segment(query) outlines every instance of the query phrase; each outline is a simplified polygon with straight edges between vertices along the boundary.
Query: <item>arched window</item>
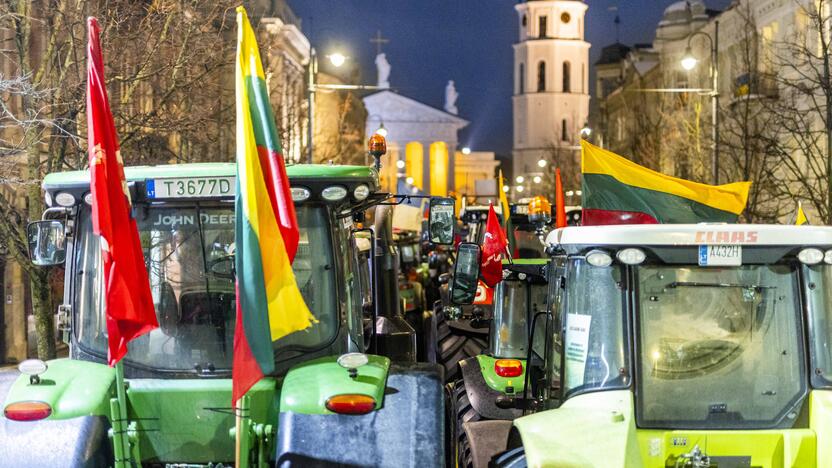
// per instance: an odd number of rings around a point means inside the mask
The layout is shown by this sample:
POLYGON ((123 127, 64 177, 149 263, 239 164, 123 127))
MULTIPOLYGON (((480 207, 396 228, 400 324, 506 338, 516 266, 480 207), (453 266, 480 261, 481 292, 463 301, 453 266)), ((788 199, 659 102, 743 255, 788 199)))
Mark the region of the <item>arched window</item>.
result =
POLYGON ((522 26, 525 27, 527 26, 527 16, 525 15, 523 15, 522 20, 522 26))
POLYGON ((546 66, 545 61, 540 61, 538 65, 537 89, 538 92, 544 92, 546 89, 546 66))
POLYGON ((544 15, 539 17, 538 37, 543 38, 547 37, 547 16, 544 15))
POLYGON ((567 120, 563 118, 562 123, 562 139, 563 141, 567 141, 569 140, 568 136, 567 125, 567 120))
POLYGON ((525 75, 524 64, 520 62, 519 66, 518 79, 518 94, 523 94, 524 92, 525 75))
POLYGON ((566 61, 563 64, 563 93, 567 93, 571 92, 571 67, 570 62, 566 61))

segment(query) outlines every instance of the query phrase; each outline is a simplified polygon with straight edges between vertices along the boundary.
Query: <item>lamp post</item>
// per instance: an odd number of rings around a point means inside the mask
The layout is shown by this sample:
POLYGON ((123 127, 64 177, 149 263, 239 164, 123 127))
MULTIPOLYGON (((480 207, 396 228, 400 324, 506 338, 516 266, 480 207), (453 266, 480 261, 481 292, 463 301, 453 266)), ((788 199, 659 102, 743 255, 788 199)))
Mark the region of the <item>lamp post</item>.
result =
POLYGON ((718 86, 719 82, 719 69, 718 58, 719 36, 719 21, 714 21, 714 34, 712 36, 702 31, 698 31, 690 36, 688 38, 686 50, 681 62, 682 67, 686 70, 689 71, 696 67, 698 60, 694 57, 690 46, 693 38, 699 35, 703 36, 708 39, 710 47, 711 57, 711 62, 710 73, 712 81, 712 88, 710 91, 712 107, 712 136, 713 142, 712 165, 713 175, 712 173, 713 184, 719 184, 718 163, 720 139, 719 126, 719 90, 718 86))
MULTIPOLYGON (((318 57, 315 48, 310 46, 310 56, 309 63, 307 67, 307 98, 308 102, 307 129, 307 164, 313 164, 313 146, 314 126, 315 104, 315 95, 318 90, 329 90, 333 91, 354 90, 377 90, 384 89, 377 86, 363 85, 335 84, 322 84, 318 83, 318 57)), ((338 51, 326 56, 332 66, 338 68, 344 65, 349 58, 338 51)), ((384 130, 382 124, 381 130, 384 130)))

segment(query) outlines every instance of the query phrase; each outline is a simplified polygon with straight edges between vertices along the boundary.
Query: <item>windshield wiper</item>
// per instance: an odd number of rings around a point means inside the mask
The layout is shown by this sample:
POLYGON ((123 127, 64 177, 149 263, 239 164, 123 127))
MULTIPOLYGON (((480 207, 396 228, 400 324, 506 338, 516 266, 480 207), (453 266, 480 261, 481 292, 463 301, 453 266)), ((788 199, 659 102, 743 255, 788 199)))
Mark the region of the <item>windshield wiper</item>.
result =
POLYGON ((704 288, 708 287, 719 288, 729 288, 752 289, 756 290, 769 289, 775 289, 775 286, 766 286, 750 284, 724 283, 689 282, 685 282, 673 281, 665 286, 669 288, 686 287, 700 287, 704 288))

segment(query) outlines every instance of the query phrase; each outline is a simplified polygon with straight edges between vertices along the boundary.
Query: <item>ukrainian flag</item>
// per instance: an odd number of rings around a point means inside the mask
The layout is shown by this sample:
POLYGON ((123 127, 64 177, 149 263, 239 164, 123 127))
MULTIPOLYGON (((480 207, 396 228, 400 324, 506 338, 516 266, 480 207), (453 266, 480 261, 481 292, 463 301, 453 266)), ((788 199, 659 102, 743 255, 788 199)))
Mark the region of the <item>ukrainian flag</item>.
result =
POLYGON ((259 379, 275 370, 272 342, 293 332, 305 329, 316 321, 307 307, 297 285, 291 265, 297 246, 299 236, 288 178, 286 174, 255 35, 243 7, 237 7, 238 41, 236 64, 236 124, 237 168, 235 208, 236 234, 237 319, 234 342, 233 383, 233 401, 237 402, 259 379))

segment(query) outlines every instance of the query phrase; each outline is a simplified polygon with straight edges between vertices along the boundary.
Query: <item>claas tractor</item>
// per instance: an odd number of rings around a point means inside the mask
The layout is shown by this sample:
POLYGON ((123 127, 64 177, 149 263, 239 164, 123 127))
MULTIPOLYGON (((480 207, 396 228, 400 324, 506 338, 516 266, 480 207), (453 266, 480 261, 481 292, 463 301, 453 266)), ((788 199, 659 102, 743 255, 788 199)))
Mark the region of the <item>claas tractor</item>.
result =
MULTIPOLYGON (((319 322, 306 329, 273 342, 276 371, 256 384, 246 396, 245 424, 237 432, 231 400, 231 371, 235 322, 234 227, 235 164, 208 163, 150 167, 127 167, 125 171, 160 327, 133 341, 123 362, 127 388, 129 461, 133 466, 232 466, 238 443, 249 466, 317 466, 334 465, 437 466, 444 463, 444 394, 440 369, 409 359, 392 359, 384 352, 394 348, 408 357, 416 354, 414 349, 401 351, 402 331, 383 327, 399 318, 396 291, 380 279, 390 262, 388 243, 392 238, 382 224, 373 230, 356 228, 353 223, 369 208, 389 199, 379 189, 376 169, 356 166, 296 165, 287 167, 301 237, 293 269, 304 300, 319 322)), ((0 400, 5 415, 0 424, 0 464, 19 466, 110 466, 114 463, 111 402, 116 396, 114 369, 106 365, 108 343, 99 239, 92 232, 89 172, 81 171, 49 174, 43 182, 47 207, 43 219, 28 228, 31 259, 38 265, 65 264, 64 297, 58 320, 69 342, 69 358, 47 361, 31 360, 20 364, 21 375, 0 400)))
MULTIPOLYGON (((829 295, 832 270, 832 228, 811 226, 699 224, 569 227, 551 232, 547 238, 548 317, 535 326, 543 326, 545 358, 537 379, 531 379, 524 398, 516 398, 513 405, 528 414, 511 421, 495 422, 506 427, 505 451, 490 460, 493 467, 543 466, 682 468, 727 467, 832 467, 832 300, 829 295)), ((475 291, 465 282, 453 283, 459 297, 475 291)))

